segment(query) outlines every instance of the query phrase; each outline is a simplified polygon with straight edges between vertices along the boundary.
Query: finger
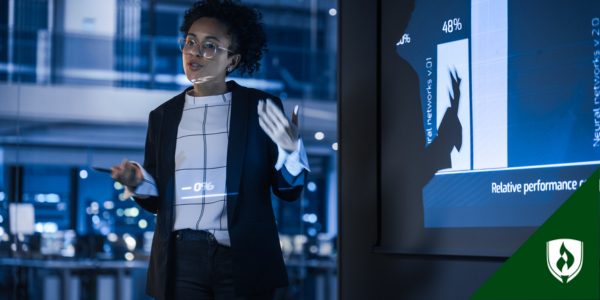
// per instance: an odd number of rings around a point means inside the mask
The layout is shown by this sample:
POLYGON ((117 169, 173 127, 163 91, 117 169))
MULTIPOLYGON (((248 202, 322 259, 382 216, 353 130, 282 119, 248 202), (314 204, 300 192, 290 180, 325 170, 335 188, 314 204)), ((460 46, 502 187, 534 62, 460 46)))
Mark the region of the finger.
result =
POLYGON ((121 180, 120 181, 121 177, 121 174, 118 172, 113 172, 115 173, 111 173, 111 178, 112 178, 116 181, 120 182, 121 180))
POLYGON ((289 121, 281 111, 278 106, 273 103, 270 99, 267 99, 266 109, 273 122, 279 126, 277 127, 281 130, 289 126, 289 121))
POLYGON ((267 99, 267 110, 274 120, 275 121, 279 121, 279 123, 285 127, 289 127, 289 121, 276 104, 274 103, 269 99, 267 99))
POLYGON ((122 169, 122 165, 118 165, 111 167, 111 169, 112 173, 116 174, 120 173, 122 169))
POLYGON ((264 115, 264 108, 265 110, 264 102, 261 100, 259 100, 257 107, 257 112, 259 117, 265 116, 264 115))
POLYGON ((260 117, 259 115, 259 123, 264 130, 273 131, 272 125, 271 125, 265 121, 265 117, 260 117))
POLYGON ((258 110, 259 114, 262 113, 264 113, 266 108, 265 106, 265 102, 263 100, 259 100, 258 103, 258 110))
POLYGON ((256 108, 258 112, 258 116, 263 118, 267 118, 268 113, 267 110, 267 106, 266 106, 264 101, 259 99, 257 108, 256 108))
POLYGON ((264 113, 261 117, 262 117, 264 122, 268 125, 273 132, 279 131, 283 131, 285 128, 274 115, 273 113, 268 111, 264 113))
POLYGON ((262 117, 263 122, 272 131, 276 129, 276 125, 273 123, 272 119, 269 114, 266 110, 266 106, 264 102, 265 101, 259 100, 258 108, 258 112, 259 118, 260 120, 262 117))
POLYGON ((291 142, 296 142, 299 135, 298 136, 299 131, 294 129, 290 126, 287 131, 287 136, 291 142))
POLYGON ((266 111, 266 106, 264 101, 263 100, 259 100, 258 107, 257 106, 258 112, 259 120, 262 119, 262 121, 271 131, 274 130, 275 125, 272 121, 269 115, 266 111))
POLYGON ((298 124, 298 120, 297 122, 298 117, 298 113, 299 107, 300 106, 296 105, 293 112, 292 117, 292 123, 296 125, 297 126, 298 124))
POLYGON ((261 127, 265 132, 268 136, 272 137, 273 135, 274 134, 272 129, 264 122, 262 118, 259 117, 259 124, 261 127))

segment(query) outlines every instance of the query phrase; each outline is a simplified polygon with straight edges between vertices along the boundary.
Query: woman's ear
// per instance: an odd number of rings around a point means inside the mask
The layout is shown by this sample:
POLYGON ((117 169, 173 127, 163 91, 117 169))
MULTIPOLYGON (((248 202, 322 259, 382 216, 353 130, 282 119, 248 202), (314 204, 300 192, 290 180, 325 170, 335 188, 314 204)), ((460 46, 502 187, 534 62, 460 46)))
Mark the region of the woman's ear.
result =
POLYGON ((235 54, 229 58, 229 63, 228 68, 231 68, 229 69, 234 70, 241 60, 241 55, 239 54, 235 54))

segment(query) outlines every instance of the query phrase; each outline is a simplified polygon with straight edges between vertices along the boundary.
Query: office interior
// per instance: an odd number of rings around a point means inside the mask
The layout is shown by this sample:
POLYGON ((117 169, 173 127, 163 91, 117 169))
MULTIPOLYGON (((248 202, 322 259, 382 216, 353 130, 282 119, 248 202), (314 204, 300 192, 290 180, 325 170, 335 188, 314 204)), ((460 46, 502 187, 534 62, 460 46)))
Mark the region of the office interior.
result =
MULTIPOLYGON (((142 163, 149 111, 191 86, 184 73, 178 41, 185 11, 196 1, 164 0, 1 0, 0 8, 0 299, 152 299, 145 294, 146 275, 156 216, 142 209, 124 193, 124 187, 105 173, 94 171, 92 167, 111 168, 125 158, 142 163)), ((288 118, 296 104, 300 109, 298 123, 311 169, 304 191, 297 201, 285 202, 271 194, 283 254, 290 280, 288 287, 277 290, 276 299, 337 299, 337 271, 337 0, 249 0, 242 3, 257 6, 263 15, 268 50, 261 61, 261 69, 252 76, 241 77, 235 72, 228 77, 243 86, 260 89, 281 98, 288 118)))

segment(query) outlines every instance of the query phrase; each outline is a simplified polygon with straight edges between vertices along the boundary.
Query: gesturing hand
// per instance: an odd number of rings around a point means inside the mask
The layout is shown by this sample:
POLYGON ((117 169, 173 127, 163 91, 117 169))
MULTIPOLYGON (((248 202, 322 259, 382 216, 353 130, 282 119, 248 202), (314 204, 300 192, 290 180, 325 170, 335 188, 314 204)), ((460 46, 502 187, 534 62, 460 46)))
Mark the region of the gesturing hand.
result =
POLYGON ((451 107, 455 109, 457 112, 460 98, 460 87, 461 79, 458 75, 457 71, 455 70, 456 77, 450 70, 451 81, 452 79, 452 85, 454 97, 451 96, 453 95, 449 95, 449 96, 451 103, 451 107))
POLYGON ((266 103, 262 100, 259 100, 258 107, 259 124, 268 136, 278 145, 289 152, 293 152, 297 147, 297 143, 299 136, 299 130, 297 124, 298 106, 296 106, 292 115, 292 121, 290 122, 279 108, 268 97, 266 103))
POLYGON ((141 184, 143 180, 143 175, 141 170, 134 164, 130 162, 125 158, 121 164, 111 167, 112 172, 111 175, 112 178, 123 185, 134 188, 141 184))
POLYGON ((447 113, 452 111, 452 115, 451 122, 453 128, 454 141, 454 145, 459 152, 462 145, 462 126, 458 117, 458 109, 460 101, 460 87, 461 79, 458 75, 457 70, 455 70, 455 74, 450 73, 452 84, 454 98, 452 95, 449 95, 451 107, 447 111, 447 113))

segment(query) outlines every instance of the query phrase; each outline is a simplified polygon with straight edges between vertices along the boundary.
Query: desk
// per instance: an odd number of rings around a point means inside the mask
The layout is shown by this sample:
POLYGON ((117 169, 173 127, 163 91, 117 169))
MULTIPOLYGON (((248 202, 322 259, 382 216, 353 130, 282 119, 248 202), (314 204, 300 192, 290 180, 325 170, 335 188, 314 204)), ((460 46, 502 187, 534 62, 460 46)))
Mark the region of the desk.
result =
POLYGON ((41 260, 31 259, 9 258, 0 258, 0 267, 8 266, 15 267, 26 268, 28 273, 33 269, 37 268, 42 269, 53 269, 57 271, 61 274, 62 281, 61 290, 62 300, 75 299, 76 295, 71 295, 69 287, 71 280, 71 274, 73 271, 86 270, 96 270, 117 271, 114 299, 123 300, 131 300, 129 299, 124 299, 125 291, 123 284, 126 278, 125 274, 126 270, 139 269, 147 270, 148 266, 148 261, 141 261, 137 260, 131 261, 111 261, 89 260, 41 260))

